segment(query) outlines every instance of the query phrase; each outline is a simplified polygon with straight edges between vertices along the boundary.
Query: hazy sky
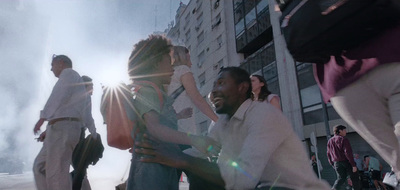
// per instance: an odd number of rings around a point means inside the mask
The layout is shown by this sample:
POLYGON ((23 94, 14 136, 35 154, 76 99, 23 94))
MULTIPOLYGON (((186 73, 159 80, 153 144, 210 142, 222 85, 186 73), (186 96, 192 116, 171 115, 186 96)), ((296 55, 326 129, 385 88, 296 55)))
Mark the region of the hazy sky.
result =
MULTIPOLYGON (((130 156, 128 152, 121 151, 107 147, 105 140, 106 134, 99 110, 101 91, 101 83, 106 84, 114 81, 127 80, 127 60, 134 44, 155 31, 163 31, 174 18, 180 2, 179 0, 25 0, 0 0, 0 106, 0 157, 15 155, 24 159, 26 163, 26 169, 30 170, 33 160, 39 151, 42 145, 34 140, 33 128, 46 101, 57 79, 50 70, 51 55, 56 54, 65 54, 73 60, 73 68, 82 75, 88 75, 94 80, 93 113, 97 128, 102 137, 103 143, 106 147, 103 159, 94 167, 89 170, 89 177, 110 177, 120 180, 129 164, 130 156)), ((184 0, 185 4, 190 0, 184 0)), ((42 126, 43 131, 46 126, 42 126)))

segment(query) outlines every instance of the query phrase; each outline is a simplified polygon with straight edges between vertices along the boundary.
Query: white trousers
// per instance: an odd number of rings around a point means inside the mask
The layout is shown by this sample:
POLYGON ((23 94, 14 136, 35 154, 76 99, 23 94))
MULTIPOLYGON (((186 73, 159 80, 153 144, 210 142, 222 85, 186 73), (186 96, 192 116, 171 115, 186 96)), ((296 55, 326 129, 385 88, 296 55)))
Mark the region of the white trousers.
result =
POLYGON ((379 66, 368 73, 355 82, 341 90, 331 99, 331 103, 339 115, 362 137, 368 142, 371 146, 386 162, 392 166, 399 180, 400 178, 400 91, 400 63, 390 63, 379 66))
POLYGON ((72 153, 80 138, 81 128, 81 123, 76 121, 59 121, 52 125, 48 125, 46 131, 46 136, 42 148, 34 161, 33 170, 36 185, 38 190, 72 190, 72 181, 70 173, 70 168, 72 161, 72 153))

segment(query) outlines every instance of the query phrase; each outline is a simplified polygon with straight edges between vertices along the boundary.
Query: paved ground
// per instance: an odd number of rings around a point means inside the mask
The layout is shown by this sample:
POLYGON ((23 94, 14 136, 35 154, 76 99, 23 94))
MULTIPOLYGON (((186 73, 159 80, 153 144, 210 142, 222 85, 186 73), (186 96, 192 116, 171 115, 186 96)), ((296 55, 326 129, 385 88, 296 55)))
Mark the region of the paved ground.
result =
MULTIPOLYGON (((31 172, 27 172, 23 174, 14 175, 10 175, 2 173, 0 173, 0 190, 36 190, 32 173, 31 172)), ((94 179, 90 179, 90 182, 93 190, 114 190, 116 185, 120 183, 118 180, 107 178, 96 178, 94 179)), ((180 182, 180 190, 188 190, 189 184, 186 182, 180 182)))

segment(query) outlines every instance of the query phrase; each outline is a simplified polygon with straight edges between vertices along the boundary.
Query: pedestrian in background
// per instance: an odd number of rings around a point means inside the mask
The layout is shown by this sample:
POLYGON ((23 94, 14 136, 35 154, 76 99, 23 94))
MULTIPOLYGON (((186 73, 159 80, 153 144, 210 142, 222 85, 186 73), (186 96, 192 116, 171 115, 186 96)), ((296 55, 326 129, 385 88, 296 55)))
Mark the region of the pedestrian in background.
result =
POLYGON ((262 101, 269 103, 278 109, 281 110, 280 99, 278 95, 274 94, 273 94, 269 91, 268 86, 266 81, 263 76, 257 75, 251 75, 252 95, 252 97, 251 95, 253 101, 259 101, 264 102, 262 101))
POLYGON ((386 186, 382 181, 382 176, 381 172, 383 167, 382 166, 379 161, 379 160, 374 157, 368 155, 364 155, 364 160, 366 167, 371 174, 371 178, 373 181, 375 188, 379 190, 382 189, 379 187, 383 187, 384 190, 386 190, 386 186))
POLYGON ((397 180, 400 180, 400 79, 399 75, 400 71, 400 23, 394 23, 395 26, 385 30, 375 37, 370 39, 356 47, 342 52, 340 55, 330 56, 330 60, 324 64, 314 64, 314 73, 315 79, 319 86, 325 102, 330 101, 337 113, 391 166, 397 177, 397 180))
POLYGON ((45 135, 43 146, 36 158, 33 165, 33 171, 36 184, 38 190, 56 189, 59 190, 72 190, 72 180, 69 172, 72 161, 72 154, 75 147, 79 141, 82 127, 86 126, 95 139, 97 136, 96 129, 90 112, 84 107, 89 104, 86 92, 81 76, 76 71, 72 69, 72 61, 66 55, 54 55, 51 64, 51 70, 58 79, 44 108, 40 113, 40 117, 33 130, 36 135, 45 121, 48 121, 45 135))
POLYGON ((311 157, 311 158, 310 162, 312 167, 314 171, 318 177, 319 178, 321 179, 320 174, 320 173, 323 169, 322 165, 319 159, 318 161, 316 158, 316 156, 314 153, 311 157))
POLYGON ((349 140, 345 137, 347 133, 346 127, 342 125, 337 125, 333 128, 334 136, 330 138, 327 144, 327 154, 328 160, 331 166, 336 170, 337 178, 333 185, 332 189, 340 190, 345 188, 342 187, 345 182, 347 182, 347 176, 350 176, 353 186, 354 190, 360 190, 361 188, 358 174, 356 165, 354 161, 352 149, 349 140))

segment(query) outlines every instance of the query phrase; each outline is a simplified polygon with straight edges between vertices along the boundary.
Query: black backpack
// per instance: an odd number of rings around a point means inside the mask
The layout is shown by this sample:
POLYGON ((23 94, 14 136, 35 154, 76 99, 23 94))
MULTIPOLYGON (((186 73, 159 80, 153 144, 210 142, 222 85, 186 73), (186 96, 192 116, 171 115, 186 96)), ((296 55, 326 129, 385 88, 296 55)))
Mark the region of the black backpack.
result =
POLYGON ((384 30, 397 24, 400 18, 400 0, 277 0, 282 12, 281 23, 282 32, 286 41, 288 50, 296 61, 314 63, 325 63, 329 60, 331 55, 340 55, 342 51, 359 46, 365 41, 374 37, 384 30))

